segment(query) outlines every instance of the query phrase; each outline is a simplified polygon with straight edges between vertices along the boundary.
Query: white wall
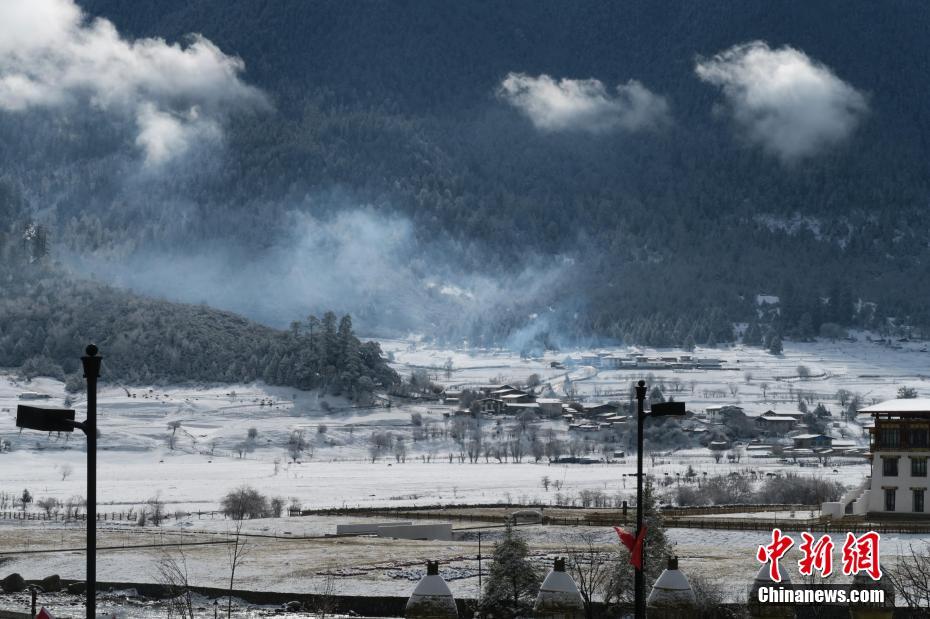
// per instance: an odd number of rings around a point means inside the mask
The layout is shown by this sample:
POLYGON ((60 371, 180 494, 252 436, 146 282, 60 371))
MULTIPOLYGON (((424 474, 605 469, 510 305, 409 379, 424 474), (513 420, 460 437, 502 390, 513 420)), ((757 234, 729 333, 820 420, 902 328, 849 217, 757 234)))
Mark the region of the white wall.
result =
POLYGON ((925 497, 924 513, 930 515, 930 477, 911 477, 911 464, 910 455, 921 457, 927 457, 930 452, 882 451, 873 454, 871 490, 869 494, 868 512, 885 512, 885 491, 883 486, 897 487, 895 498, 895 513, 911 513, 913 499, 912 488, 926 488, 925 497), (883 477, 883 462, 882 457, 898 456, 898 476, 883 477))

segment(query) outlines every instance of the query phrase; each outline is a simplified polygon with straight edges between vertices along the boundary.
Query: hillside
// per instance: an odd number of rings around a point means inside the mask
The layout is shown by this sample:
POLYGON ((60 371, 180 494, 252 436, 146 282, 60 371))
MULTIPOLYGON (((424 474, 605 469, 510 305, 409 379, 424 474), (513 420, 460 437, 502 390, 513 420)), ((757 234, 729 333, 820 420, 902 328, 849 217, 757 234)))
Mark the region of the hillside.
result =
MULTIPOLYGON (((731 323, 757 321, 756 294, 780 295, 783 311, 762 328, 804 338, 818 333, 823 322, 883 329, 891 323, 930 326, 928 261, 930 124, 927 33, 930 11, 923 3, 824 2, 815 4, 594 2, 430 3, 422 1, 342 2, 159 1, 87 0, 80 4, 90 15, 106 17, 125 38, 158 37, 181 43, 193 31, 245 64, 240 78, 263 93, 269 105, 223 118, 224 149, 156 177, 132 172, 133 141, 95 110, 77 124, 60 114, 0 115, 2 179, 50 229, 63 256, 92 256, 92 271, 139 290, 187 300, 200 299, 282 326, 295 316, 292 306, 353 312, 368 332, 419 330, 442 338, 489 342, 605 338, 659 344, 732 340, 731 323), (769 55, 798 52, 804 65, 852 97, 841 139, 825 133, 826 146, 765 142, 741 125, 721 84, 698 75, 697 65, 752 41, 767 41, 769 55), (510 74, 600 81, 611 99, 617 86, 634 79, 653 96, 643 114, 667 104, 663 119, 651 130, 604 129, 542 130, 499 93, 510 74), (276 264, 289 255, 288 273, 311 262, 310 270, 336 281, 271 303, 266 292, 230 297, 202 286, 193 291, 156 283, 144 268, 191 254, 208 263, 276 264), (311 240, 314 250, 336 244, 335 252, 305 254, 294 213, 311 218, 310 229, 325 229, 347 211, 361 208, 385 236, 363 237, 373 256, 338 251, 358 227, 351 219, 344 235, 311 240), (438 303, 422 291, 422 282, 450 281, 476 298, 473 305, 438 303), (131 273, 98 265, 137 258, 131 273), (398 277, 356 275, 381 264, 398 277), (350 295, 334 283, 351 283, 350 295)), ((283 297, 298 288, 282 277, 283 297)))

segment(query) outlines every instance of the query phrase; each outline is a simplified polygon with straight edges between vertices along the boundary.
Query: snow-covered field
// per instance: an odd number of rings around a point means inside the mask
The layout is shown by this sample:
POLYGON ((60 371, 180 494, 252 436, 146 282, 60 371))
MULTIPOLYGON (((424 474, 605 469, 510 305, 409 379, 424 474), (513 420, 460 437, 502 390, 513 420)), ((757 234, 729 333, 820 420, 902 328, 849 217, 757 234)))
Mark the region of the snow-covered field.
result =
MULTIPOLYGON (((173 531, 224 531, 225 521, 195 514, 216 510, 221 497, 231 489, 247 483, 269 495, 296 500, 305 508, 555 501, 556 489, 542 487, 542 477, 561 482, 559 493, 575 495, 584 489, 599 490, 612 498, 633 496, 635 459, 591 465, 552 465, 527 458, 521 463, 449 461, 452 439, 444 435, 413 442, 411 413, 421 413, 426 426, 448 429, 450 407, 432 403, 360 409, 338 398, 260 385, 140 388, 104 385, 99 400, 98 502, 100 512, 123 512, 159 495, 169 512, 195 512, 166 524, 173 531), (386 430, 407 437, 407 461, 399 464, 388 452, 372 463, 369 458, 370 434, 386 430), (294 463, 286 445, 294 430, 301 430, 308 447, 294 463)), ((902 384, 916 388, 921 396, 930 395, 925 374, 930 357, 919 343, 896 344, 897 348, 865 342, 787 344, 785 354, 777 357, 755 349, 731 348, 696 350, 693 355, 723 359, 723 369, 694 371, 565 369, 550 367, 571 353, 551 353, 540 359, 523 359, 508 351, 435 350, 408 341, 382 342, 399 373, 425 368, 435 382, 451 387, 524 381, 535 373, 559 395, 567 373, 578 396, 592 401, 625 400, 630 383, 643 377, 698 412, 711 405, 737 404, 753 415, 768 410, 795 410, 800 392, 827 406, 837 416, 834 434, 864 443, 861 427, 839 421, 838 389, 860 394, 864 403, 892 398, 902 384), (797 376, 801 364, 810 370, 810 379, 797 376)), ((401 596, 411 584, 394 571, 414 569, 428 558, 444 558, 451 567, 468 571, 475 549, 470 541, 420 542, 356 539, 307 542, 264 541, 243 570, 241 587, 313 592, 322 582, 320 564, 346 568, 338 589, 401 596)), ((14 421, 20 393, 30 391, 51 396, 37 405, 65 406, 63 384, 40 378, 25 385, 10 374, 0 376, 0 439, 13 447, 0 455, 0 492, 17 497, 27 488, 35 498, 84 495, 84 438, 79 432, 69 437, 17 430, 14 421)), ((649 471, 656 479, 673 478, 691 465, 698 474, 792 472, 835 479, 848 486, 858 485, 869 471, 865 463, 804 469, 769 458, 743 458, 740 463, 714 462, 706 449, 690 448, 663 455, 649 471)), ((673 530, 684 570, 714 559, 715 577, 743 579, 754 570, 753 548, 766 537, 762 533, 673 530)), ((53 572, 79 578, 83 570, 80 553, 20 557, 0 571, 20 571, 29 578, 53 572)), ((253 524, 271 534, 316 535, 334 532, 336 520, 306 517, 260 520, 253 524)), ((152 560, 147 558, 134 568, 124 559, 129 554, 115 552, 100 559, 101 580, 152 580, 152 560)), ((216 584, 216 574, 225 571, 223 546, 209 546, 197 551, 196 579, 203 584, 216 584)), ((0 539, 11 548, 51 529, 29 522, 0 524, 0 539)), ((533 549, 541 558, 565 546, 553 530, 530 531, 533 549)), ((58 525, 59 547, 80 546, 80 531, 58 525)), ((472 595, 478 581, 471 577, 452 580, 455 593, 472 595)), ((545 421, 542 427, 566 435, 567 429, 561 421, 545 421)), ((68 403, 83 417, 83 396, 68 403)), ((674 352, 642 350, 651 357, 674 352)))

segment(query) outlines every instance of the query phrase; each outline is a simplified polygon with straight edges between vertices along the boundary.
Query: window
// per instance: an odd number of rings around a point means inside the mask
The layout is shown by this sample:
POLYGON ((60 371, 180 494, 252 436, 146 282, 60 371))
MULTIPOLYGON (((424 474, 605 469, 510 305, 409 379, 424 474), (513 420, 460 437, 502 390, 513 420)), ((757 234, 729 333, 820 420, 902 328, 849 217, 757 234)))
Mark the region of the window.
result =
POLYGON ((879 428, 879 446, 883 448, 896 448, 900 446, 900 433, 898 428, 879 428))
POLYGON ((883 465, 883 476, 887 477, 896 476, 898 475, 898 457, 882 457, 883 465))
POLYGON ((915 429, 910 429, 908 433, 908 442, 911 447, 925 448, 928 447, 928 430, 925 428, 917 428, 915 429))
POLYGON ((913 512, 917 512, 920 513, 924 512, 924 495, 925 491, 922 489, 914 489, 912 491, 913 499, 913 512))
POLYGON ((885 511, 891 512, 895 511, 895 502, 896 488, 885 489, 885 511))
POLYGON ((927 457, 911 457, 911 477, 927 477, 927 457))

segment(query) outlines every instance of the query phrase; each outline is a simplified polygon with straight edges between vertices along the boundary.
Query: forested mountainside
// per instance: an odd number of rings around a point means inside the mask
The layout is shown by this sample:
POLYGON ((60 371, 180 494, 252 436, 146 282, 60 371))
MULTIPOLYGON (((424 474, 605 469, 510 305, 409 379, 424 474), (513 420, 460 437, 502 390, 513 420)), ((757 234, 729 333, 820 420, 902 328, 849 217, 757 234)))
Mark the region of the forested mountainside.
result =
POLYGON ((230 313, 203 306, 181 304, 145 297, 92 281, 72 278, 59 266, 50 263, 44 230, 31 225, 0 234, 0 278, 3 293, 0 297, 0 366, 20 368, 24 377, 49 376, 66 381, 69 390, 83 390, 80 356, 86 344, 96 343, 104 357, 102 376, 103 383, 136 385, 204 383, 245 383, 260 380, 268 384, 314 389, 366 402, 377 389, 388 389, 400 381, 397 375, 387 364, 376 342, 361 342, 353 332, 351 317, 326 313, 323 317, 294 321, 288 330, 272 329, 230 313))
MULTIPOLYGON (((370 333, 394 326, 477 343, 607 338, 656 344, 731 340, 734 322, 764 321, 763 329, 804 338, 816 334, 824 322, 847 326, 930 325, 930 225, 927 163, 930 159, 930 47, 926 46, 930 9, 925 3, 823 2, 561 2, 549 1, 437 3, 420 1, 83 0, 87 15, 106 18, 127 41, 151 36, 188 46, 193 32, 242 62, 241 81, 261 92, 263 103, 223 118, 223 149, 157 174, 136 171, 131 154, 145 135, 133 138, 96 108, 78 121, 63 112, 34 109, 0 116, 0 179, 69 257, 91 254, 101 259, 157 261, 193 249, 226 251, 249 260, 293 254, 294 213, 308 215, 314 229, 326 228, 340 213, 363 206, 375 229, 402 220, 402 245, 416 248, 412 256, 400 253, 410 291, 395 302, 389 288, 356 297, 314 288, 313 303, 353 312, 370 333), (793 108, 778 101, 764 110, 740 108, 749 58, 778 63, 814 80, 813 95, 793 108), (557 86, 598 109, 634 111, 653 122, 637 124, 629 115, 572 127, 525 104, 528 92, 557 86), (458 277, 468 282, 467 311, 426 307, 415 282, 458 277), (802 123, 795 143, 766 128, 787 120, 802 123), (759 315, 758 294, 779 295, 781 312, 759 315), (481 297, 491 279, 508 294, 481 297)), ((312 268, 323 279, 342 269, 370 270, 379 260, 353 260, 341 254, 312 268)), ((262 320, 286 324, 287 317, 256 312, 262 320)), ((347 278, 356 290, 372 288, 366 279, 347 278)), ((146 291, 154 277, 133 284, 146 291)), ((390 243, 374 236, 367 245, 390 243)))

